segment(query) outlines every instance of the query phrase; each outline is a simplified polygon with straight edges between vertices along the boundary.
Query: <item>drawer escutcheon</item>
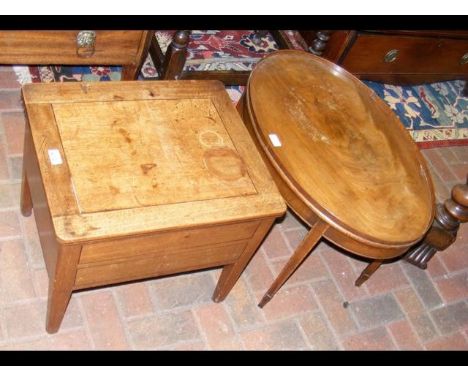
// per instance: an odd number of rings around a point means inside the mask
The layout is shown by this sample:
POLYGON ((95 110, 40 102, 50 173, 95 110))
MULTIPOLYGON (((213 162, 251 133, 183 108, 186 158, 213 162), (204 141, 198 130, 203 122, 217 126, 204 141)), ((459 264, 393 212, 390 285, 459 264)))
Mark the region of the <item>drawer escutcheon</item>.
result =
POLYGON ((399 53, 400 52, 396 49, 391 49, 393 50, 388 51, 384 57, 384 62, 388 63, 393 62, 396 60, 399 53))
POLYGON ((83 30, 78 33, 76 38, 77 50, 77 55, 81 57, 89 57, 93 55, 95 51, 96 32, 89 30, 83 30))

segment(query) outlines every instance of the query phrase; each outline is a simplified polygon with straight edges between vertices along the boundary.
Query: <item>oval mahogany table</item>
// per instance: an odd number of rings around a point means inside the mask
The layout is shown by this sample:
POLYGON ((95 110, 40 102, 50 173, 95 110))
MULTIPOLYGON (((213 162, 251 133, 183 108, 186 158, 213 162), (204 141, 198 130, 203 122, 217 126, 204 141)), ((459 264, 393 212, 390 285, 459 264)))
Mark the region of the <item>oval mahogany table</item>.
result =
POLYGON ((344 249, 373 260, 356 281, 357 287, 370 277, 384 260, 398 257, 422 238, 431 225, 434 214, 434 191, 428 168, 416 145, 397 117, 377 95, 354 76, 337 65, 306 52, 283 50, 269 55, 258 63, 250 76, 245 94, 237 107, 288 206, 311 228, 259 304, 261 308, 272 298, 322 237, 344 249))

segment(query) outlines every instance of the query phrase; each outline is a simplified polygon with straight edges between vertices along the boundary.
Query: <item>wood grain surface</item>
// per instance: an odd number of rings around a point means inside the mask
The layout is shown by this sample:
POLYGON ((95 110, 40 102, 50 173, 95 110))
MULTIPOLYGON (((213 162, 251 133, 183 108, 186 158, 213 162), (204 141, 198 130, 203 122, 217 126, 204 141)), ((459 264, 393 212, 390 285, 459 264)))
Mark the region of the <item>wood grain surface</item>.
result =
POLYGON ((259 62, 252 74, 248 86, 248 107, 255 126, 255 131, 271 163, 282 177, 317 215, 336 229, 358 239, 392 246, 410 244, 420 239, 430 226, 433 216, 434 202, 433 187, 425 162, 408 133, 386 104, 356 78, 341 68, 325 60, 304 52, 292 51, 280 51, 259 62), (273 141, 270 134, 277 136, 273 141))

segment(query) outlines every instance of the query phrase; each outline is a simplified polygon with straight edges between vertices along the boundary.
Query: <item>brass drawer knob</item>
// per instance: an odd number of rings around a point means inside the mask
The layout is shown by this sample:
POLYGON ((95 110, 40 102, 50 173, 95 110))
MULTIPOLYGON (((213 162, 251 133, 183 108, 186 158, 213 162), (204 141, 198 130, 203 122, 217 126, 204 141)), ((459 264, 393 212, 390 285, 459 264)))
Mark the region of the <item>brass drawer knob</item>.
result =
POLYGON ((460 65, 464 65, 468 63, 468 53, 466 53, 461 57, 460 61, 460 65))
POLYGON ((96 31, 85 30, 81 31, 77 34, 76 40, 77 48, 77 55, 81 57, 89 57, 93 55, 95 51, 96 31))
POLYGON ((396 60, 399 53, 400 52, 396 49, 391 49, 393 50, 388 51, 384 57, 384 62, 388 63, 393 62, 396 60))

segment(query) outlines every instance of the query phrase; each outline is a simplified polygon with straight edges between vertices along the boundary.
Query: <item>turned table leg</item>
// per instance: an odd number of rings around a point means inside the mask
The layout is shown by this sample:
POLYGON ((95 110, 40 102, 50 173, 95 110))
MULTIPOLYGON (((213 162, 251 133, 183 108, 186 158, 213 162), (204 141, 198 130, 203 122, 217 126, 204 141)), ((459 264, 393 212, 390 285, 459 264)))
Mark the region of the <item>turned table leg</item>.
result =
POLYGON ((224 300, 238 279, 252 257, 266 236, 274 221, 274 219, 268 219, 263 222, 260 225, 257 229, 254 235, 250 240, 243 252, 236 262, 225 266, 224 267, 219 279, 215 290, 211 299, 215 302, 220 302, 224 300))
POLYGON ((288 261, 263 297, 258 305, 261 308, 265 306, 294 272, 318 242, 329 226, 328 224, 320 220, 310 229, 310 230, 304 239, 296 249, 294 253, 288 261))
POLYGON ((371 277, 374 272, 381 266, 382 262, 382 261, 378 260, 374 260, 376 261, 371 262, 363 271, 356 281, 355 282, 355 286, 360 286, 371 277))
POLYGON ((58 331, 62 321, 71 296, 75 280, 77 270, 77 266, 81 252, 82 246, 65 246, 59 245, 54 273, 49 278, 49 285, 46 327, 47 332, 52 334, 58 331))
POLYGON ((426 269, 428 261, 434 256, 437 251, 443 251, 455 242, 460 223, 468 222, 468 176, 465 185, 459 184, 453 187, 451 194, 451 198, 446 200, 443 204, 438 204, 434 221, 428 232, 421 242, 407 252, 404 258, 406 261, 422 269, 426 269))

